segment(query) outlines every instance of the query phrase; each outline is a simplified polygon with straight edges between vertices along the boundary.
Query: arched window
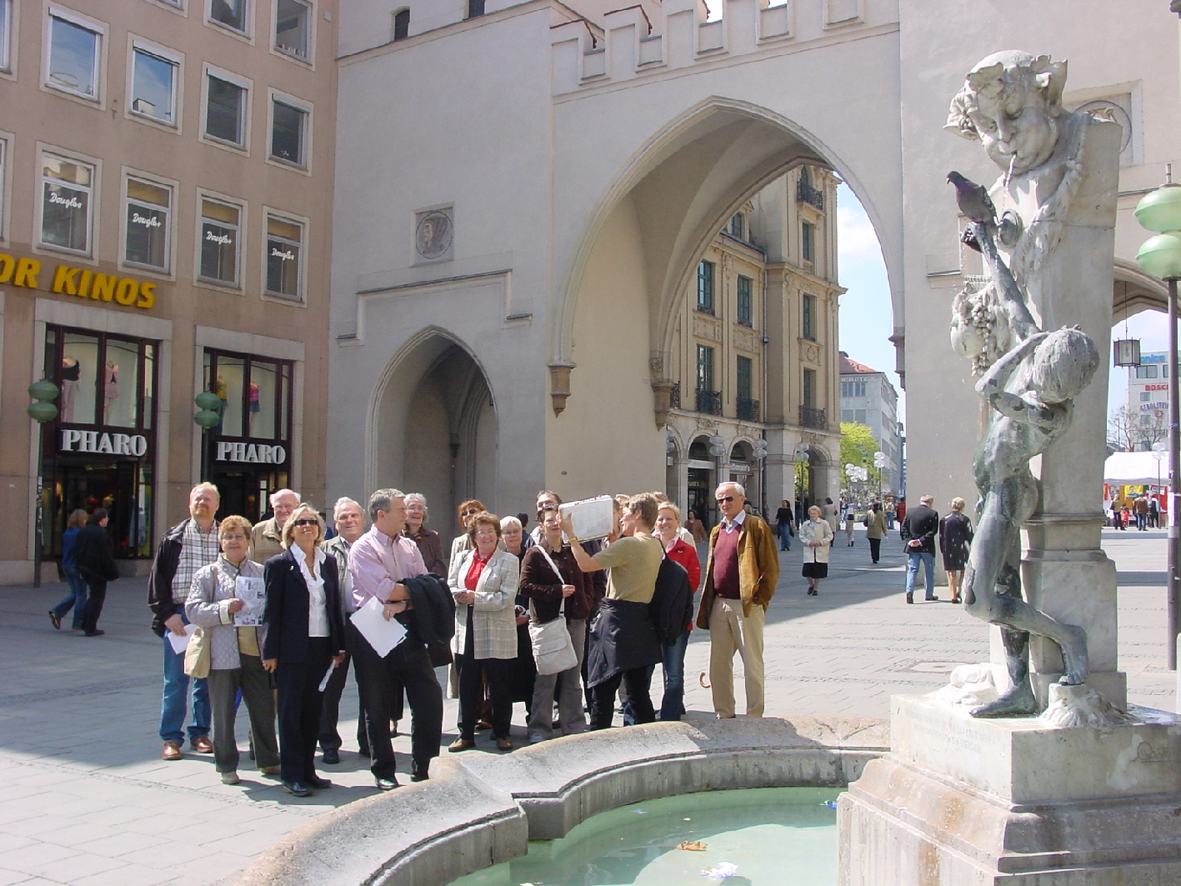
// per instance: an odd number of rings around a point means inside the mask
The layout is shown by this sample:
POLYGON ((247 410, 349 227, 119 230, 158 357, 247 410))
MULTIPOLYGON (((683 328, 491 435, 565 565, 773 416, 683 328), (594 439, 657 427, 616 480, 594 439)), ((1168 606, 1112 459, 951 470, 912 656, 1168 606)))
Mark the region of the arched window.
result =
POLYGON ((404 8, 395 12, 393 16, 393 40, 398 41, 406 39, 409 35, 410 13, 409 8, 404 8))

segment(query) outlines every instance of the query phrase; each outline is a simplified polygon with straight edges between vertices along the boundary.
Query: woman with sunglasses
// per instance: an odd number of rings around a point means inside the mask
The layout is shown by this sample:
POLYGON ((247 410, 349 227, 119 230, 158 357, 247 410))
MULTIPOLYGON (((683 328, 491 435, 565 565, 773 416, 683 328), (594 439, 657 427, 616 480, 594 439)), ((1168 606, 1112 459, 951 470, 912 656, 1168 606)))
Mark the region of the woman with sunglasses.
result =
POLYGON ((268 560, 264 567, 266 635, 263 646, 263 667, 275 675, 278 703, 281 778, 284 790, 296 796, 310 796, 311 790, 331 787, 331 782, 315 775, 314 760, 322 704, 319 685, 331 666, 339 665, 344 659, 345 645, 337 561, 319 548, 326 526, 317 512, 305 502, 297 506, 283 527, 282 538, 286 551, 268 560))
POLYGON ((462 502, 458 509, 458 522, 462 532, 453 540, 448 561, 448 572, 455 566, 457 557, 472 547, 469 531, 471 518, 476 515, 488 511, 481 501, 472 499, 462 502))

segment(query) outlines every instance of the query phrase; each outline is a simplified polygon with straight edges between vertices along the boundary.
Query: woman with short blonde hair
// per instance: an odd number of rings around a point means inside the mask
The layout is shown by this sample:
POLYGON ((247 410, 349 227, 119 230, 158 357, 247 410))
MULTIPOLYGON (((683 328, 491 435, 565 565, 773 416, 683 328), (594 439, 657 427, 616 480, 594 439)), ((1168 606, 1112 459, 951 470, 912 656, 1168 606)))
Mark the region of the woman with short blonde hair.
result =
POLYGON ((950 503, 952 511, 939 521, 939 545, 948 579, 952 603, 961 602, 961 585, 974 533, 971 521, 963 512, 965 501, 962 497, 954 497, 950 503))

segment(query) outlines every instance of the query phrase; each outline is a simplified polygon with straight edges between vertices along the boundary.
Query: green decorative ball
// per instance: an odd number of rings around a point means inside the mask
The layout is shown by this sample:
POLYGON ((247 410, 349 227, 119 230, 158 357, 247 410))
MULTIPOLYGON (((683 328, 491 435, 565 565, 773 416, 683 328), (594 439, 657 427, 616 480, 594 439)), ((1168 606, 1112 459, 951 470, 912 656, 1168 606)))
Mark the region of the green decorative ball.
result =
POLYGON ((214 427, 219 423, 221 419, 219 415, 215 412, 207 410, 202 410, 193 415, 193 419, 198 425, 206 429, 214 427))
POLYGON ((29 396, 36 400, 45 402, 53 400, 58 396, 59 392, 57 385, 47 379, 42 379, 29 386, 28 390, 29 396))
POLYGON ((58 414, 58 410, 56 406, 51 403, 39 400, 27 406, 27 411, 28 415, 39 423, 43 423, 53 420, 58 414))
POLYGON ((203 411, 212 411, 221 403, 220 399, 215 393, 208 391, 203 391, 195 397, 195 404, 203 411))

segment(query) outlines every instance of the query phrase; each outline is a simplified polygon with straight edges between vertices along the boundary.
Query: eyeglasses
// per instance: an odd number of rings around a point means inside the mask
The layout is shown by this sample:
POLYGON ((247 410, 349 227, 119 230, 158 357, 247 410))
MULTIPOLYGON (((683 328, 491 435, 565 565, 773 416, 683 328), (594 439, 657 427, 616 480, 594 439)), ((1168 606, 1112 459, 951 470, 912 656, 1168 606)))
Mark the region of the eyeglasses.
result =
POLYGON ((318 521, 316 519, 308 518, 302 518, 295 521, 293 525, 298 527, 303 526, 314 526, 318 525, 318 521))
POLYGON ((723 497, 719 497, 715 500, 719 503, 729 503, 735 501, 735 496, 725 496, 723 497))
POLYGON ((543 512, 548 511, 554 511, 558 510, 557 505, 547 502, 539 505, 538 510, 543 512))
POLYGON ((464 516, 470 516, 481 512, 476 508, 470 508, 463 511, 462 514, 464 516))
POLYGON ((497 534, 494 529, 480 529, 475 532, 475 536, 486 537, 495 537, 497 534))

